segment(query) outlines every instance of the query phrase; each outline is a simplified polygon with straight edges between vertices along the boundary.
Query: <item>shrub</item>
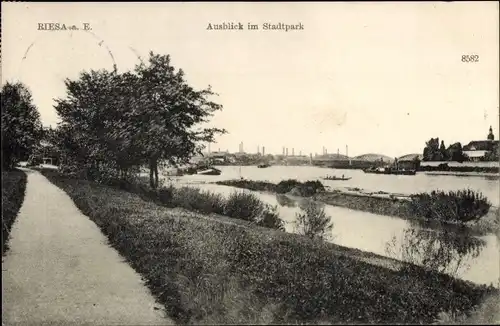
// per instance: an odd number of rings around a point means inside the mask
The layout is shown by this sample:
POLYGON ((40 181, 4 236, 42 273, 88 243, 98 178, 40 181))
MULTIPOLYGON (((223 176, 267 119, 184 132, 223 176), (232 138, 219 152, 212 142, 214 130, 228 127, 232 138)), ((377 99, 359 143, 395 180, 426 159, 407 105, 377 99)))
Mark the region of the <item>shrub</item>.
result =
POLYGON ((298 233, 306 236, 312 239, 317 238, 321 239, 328 238, 333 228, 333 224, 330 217, 326 213, 324 209, 324 205, 311 200, 306 200, 300 204, 301 213, 296 213, 296 218, 295 225, 298 233))
POLYGON ((2 256, 8 248, 7 243, 12 226, 24 200, 27 181, 27 177, 25 173, 19 170, 15 170, 7 172, 2 172, 2 256))
POLYGON ((266 207, 264 203, 254 194, 241 191, 234 191, 229 197, 226 202, 224 211, 224 215, 231 217, 238 218, 249 221, 253 221, 263 213, 266 207))
POLYGON ((257 225, 269 228, 276 229, 281 231, 285 231, 284 222, 283 220, 279 218, 279 213, 278 215, 277 207, 273 207, 269 205, 266 205, 266 206, 262 213, 257 217, 256 222, 257 225))
POLYGON ((467 190, 451 191, 447 192, 441 191, 433 191, 430 193, 422 193, 410 196, 409 209, 414 216, 445 221, 467 222, 472 220, 476 220, 487 214, 491 205, 488 199, 481 193, 468 189, 467 190))
POLYGON ((298 181, 294 179, 287 179, 289 180, 284 180, 278 183, 276 187, 276 192, 280 194, 284 194, 289 192, 294 188, 302 184, 298 181))
POLYGON ((172 194, 172 198, 169 204, 170 204, 174 207, 179 207, 204 213, 209 214, 213 213, 218 214, 225 215, 225 201, 222 195, 200 190, 199 188, 187 187, 175 188, 171 187, 172 194))

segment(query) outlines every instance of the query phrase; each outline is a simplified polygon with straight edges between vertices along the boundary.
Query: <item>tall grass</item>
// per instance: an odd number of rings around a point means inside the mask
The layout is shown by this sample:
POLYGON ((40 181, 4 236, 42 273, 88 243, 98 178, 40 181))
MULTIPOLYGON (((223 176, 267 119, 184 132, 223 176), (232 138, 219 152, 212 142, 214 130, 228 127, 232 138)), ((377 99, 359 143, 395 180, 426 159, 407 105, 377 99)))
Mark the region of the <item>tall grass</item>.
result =
POLYGON ((27 181, 27 175, 22 171, 16 170, 6 172, 2 172, 2 256, 8 250, 8 241, 11 229, 24 200, 27 181))

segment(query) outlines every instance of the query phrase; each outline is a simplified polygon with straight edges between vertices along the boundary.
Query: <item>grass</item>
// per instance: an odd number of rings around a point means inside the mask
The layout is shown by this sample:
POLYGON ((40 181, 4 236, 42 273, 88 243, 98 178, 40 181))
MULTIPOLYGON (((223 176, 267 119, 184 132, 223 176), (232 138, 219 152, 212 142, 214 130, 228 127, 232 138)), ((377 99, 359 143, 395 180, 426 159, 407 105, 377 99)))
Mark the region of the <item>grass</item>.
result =
POLYGON ((304 323, 427 323, 435 321, 441 311, 467 311, 496 290, 453 279, 445 275, 425 271, 415 266, 406 268, 405 272, 395 271, 363 262, 356 258, 358 251, 292 234, 254 226, 248 227, 231 223, 231 218, 209 218, 205 215, 185 210, 163 207, 141 199, 138 195, 85 181, 48 175, 51 181, 68 193, 82 212, 95 222, 108 237, 110 242, 146 280, 146 284, 176 322, 181 324, 304 323))
POLYGON ((470 313, 466 314, 459 312, 443 312, 439 314, 437 319, 434 324, 437 325, 465 325, 478 324, 485 325, 500 324, 500 297, 497 295, 493 295, 486 299, 483 303, 472 309, 470 313))
POLYGON ((8 241, 11 229, 24 200, 27 181, 27 176, 23 171, 15 170, 6 172, 2 172, 2 254, 3 256, 8 249, 8 241))

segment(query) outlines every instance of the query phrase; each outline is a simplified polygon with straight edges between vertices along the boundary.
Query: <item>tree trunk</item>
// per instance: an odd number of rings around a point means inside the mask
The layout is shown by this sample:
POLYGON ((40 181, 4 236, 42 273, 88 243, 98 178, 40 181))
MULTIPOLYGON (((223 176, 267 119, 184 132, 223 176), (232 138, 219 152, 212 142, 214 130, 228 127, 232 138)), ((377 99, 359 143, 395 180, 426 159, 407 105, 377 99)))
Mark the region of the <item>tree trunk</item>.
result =
POLYGON ((149 163, 149 174, 150 186, 152 189, 156 189, 154 179, 154 163, 152 159, 151 159, 149 163))
POLYGON ((159 164, 155 163, 155 168, 154 172, 155 180, 155 187, 156 189, 159 185, 158 174, 158 165, 159 164))
POLYGON ((150 175, 150 185, 152 189, 157 189, 158 185, 159 185, 158 174, 158 159, 156 158, 151 158, 149 163, 150 175))

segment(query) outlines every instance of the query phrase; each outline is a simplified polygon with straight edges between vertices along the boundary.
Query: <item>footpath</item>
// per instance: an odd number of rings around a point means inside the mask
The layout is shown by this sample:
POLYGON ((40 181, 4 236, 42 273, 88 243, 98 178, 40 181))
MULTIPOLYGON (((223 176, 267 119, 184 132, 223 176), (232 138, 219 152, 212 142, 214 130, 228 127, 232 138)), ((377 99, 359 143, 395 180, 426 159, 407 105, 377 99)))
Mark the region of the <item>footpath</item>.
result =
POLYGON ((117 251, 109 246, 106 238, 95 224, 79 211, 69 196, 36 171, 24 169, 28 176, 25 199, 10 234, 9 249, 2 259, 2 321, 3 325, 133 325, 174 325, 173 321, 167 317, 161 305, 157 303, 143 283, 140 276, 127 264, 117 251))

